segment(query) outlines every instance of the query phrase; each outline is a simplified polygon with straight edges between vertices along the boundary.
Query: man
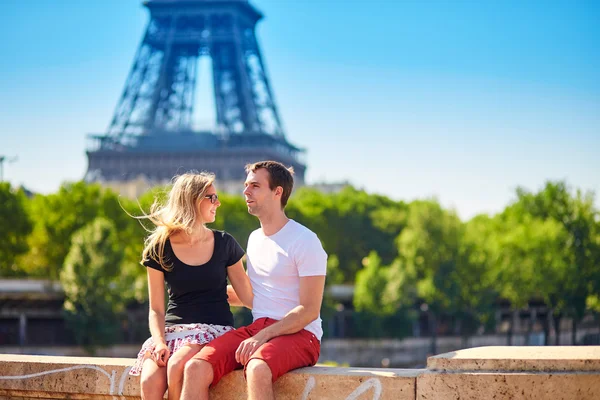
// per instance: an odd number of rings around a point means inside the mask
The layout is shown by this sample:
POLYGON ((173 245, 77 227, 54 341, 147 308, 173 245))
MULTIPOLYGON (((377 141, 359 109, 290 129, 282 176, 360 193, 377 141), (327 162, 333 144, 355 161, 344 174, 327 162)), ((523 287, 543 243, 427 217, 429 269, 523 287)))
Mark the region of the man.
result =
POLYGON ((314 365, 318 360, 322 333, 320 313, 325 281, 327 256, 317 236, 307 228, 287 217, 284 210, 293 188, 293 169, 288 169, 280 163, 272 161, 262 161, 246 166, 247 178, 245 182, 244 194, 249 213, 258 217, 261 227, 250 234, 247 250, 247 268, 254 294, 252 324, 227 333, 209 343, 186 364, 182 399, 208 399, 208 388, 234 369, 244 368, 249 400, 274 400, 273 382, 283 374, 293 369, 314 365))

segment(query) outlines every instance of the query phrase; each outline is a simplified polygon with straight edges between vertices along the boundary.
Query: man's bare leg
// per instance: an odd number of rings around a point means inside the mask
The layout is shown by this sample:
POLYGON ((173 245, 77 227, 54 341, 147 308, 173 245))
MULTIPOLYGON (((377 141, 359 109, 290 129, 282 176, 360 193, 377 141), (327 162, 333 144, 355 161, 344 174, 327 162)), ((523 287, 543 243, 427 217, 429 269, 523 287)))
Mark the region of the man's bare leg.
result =
POLYGON ((246 375, 248 391, 248 400, 275 400, 273 389, 271 370, 265 361, 258 359, 251 359, 246 366, 246 375))
POLYGON ((185 364, 181 397, 179 398, 182 400, 209 400, 209 387, 213 380, 213 369, 211 364, 206 361, 197 358, 193 358, 185 364))

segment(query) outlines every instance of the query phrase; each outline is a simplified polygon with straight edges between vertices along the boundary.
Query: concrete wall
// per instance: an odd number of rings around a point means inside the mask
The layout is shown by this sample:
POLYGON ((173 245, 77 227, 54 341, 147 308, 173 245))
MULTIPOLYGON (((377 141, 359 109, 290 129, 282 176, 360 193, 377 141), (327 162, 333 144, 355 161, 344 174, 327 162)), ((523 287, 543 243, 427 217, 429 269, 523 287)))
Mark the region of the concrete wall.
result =
POLYGON ((532 399, 565 400, 585 400, 600 399, 600 346, 528 347, 502 347, 498 346, 468 349, 428 358, 427 370, 418 376, 416 399, 438 400, 455 399, 465 400, 488 399, 532 399))
MULTIPOLYGON (((6 355, 0 355, 0 398, 5 397, 56 399, 70 398, 75 399, 139 399, 139 377, 128 376, 129 367, 133 364, 133 359, 6 355)), ((315 366, 311 368, 305 368, 289 373, 277 381, 275 387, 277 399, 288 400, 295 399, 345 399, 352 400, 362 398, 364 393, 382 400, 414 400, 416 391, 415 379, 421 370, 373 369, 358 369, 315 366)), ((244 378, 240 370, 226 376, 212 391, 211 400, 241 400, 246 398, 244 378)))
MULTIPOLYGON (((585 400, 600 399, 600 347, 534 347, 481 347, 443 354, 428 358, 427 369, 365 369, 316 366, 291 372, 277 381, 275 387, 277 399, 359 400, 364 399, 383 400, 510 399, 546 399, 550 400, 569 399, 585 400)), ((0 399, 64 399, 137 399, 139 395, 139 378, 128 376, 128 370, 134 359, 6 355, 0 355, 0 399)), ((246 395, 243 377, 239 370, 223 379, 212 391, 212 400, 245 399, 246 395)))

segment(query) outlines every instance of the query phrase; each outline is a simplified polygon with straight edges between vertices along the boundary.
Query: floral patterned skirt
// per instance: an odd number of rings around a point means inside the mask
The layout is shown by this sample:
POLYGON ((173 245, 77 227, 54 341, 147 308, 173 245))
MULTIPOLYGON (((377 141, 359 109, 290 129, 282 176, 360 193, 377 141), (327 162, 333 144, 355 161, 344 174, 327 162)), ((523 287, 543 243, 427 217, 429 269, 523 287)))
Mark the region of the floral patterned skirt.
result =
MULTIPOLYGON (((234 330, 232 326, 213 325, 209 324, 196 323, 194 324, 180 324, 165 327, 165 335, 166 343, 172 355, 183 346, 191 344, 206 344, 218 337, 229 331, 234 330)), ((130 375, 138 376, 141 372, 144 361, 150 357, 155 348, 155 344, 151 336, 144 343, 138 354, 137 359, 135 363, 129 372, 130 375)))

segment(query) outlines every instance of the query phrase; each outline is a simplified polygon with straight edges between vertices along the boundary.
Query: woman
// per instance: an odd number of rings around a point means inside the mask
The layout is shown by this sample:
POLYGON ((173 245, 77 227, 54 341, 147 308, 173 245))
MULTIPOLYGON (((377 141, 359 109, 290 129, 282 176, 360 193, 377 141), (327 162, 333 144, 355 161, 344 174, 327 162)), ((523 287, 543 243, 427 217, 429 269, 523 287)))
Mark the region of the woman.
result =
POLYGON ((242 264, 243 250, 233 237, 226 232, 211 230, 205 224, 214 222, 217 209, 220 205, 214 184, 215 175, 208 173, 186 173, 176 178, 165 205, 161 206, 155 202, 149 215, 143 216, 155 223, 155 228, 146 240, 141 263, 147 267, 149 298, 149 324, 151 336, 143 345, 136 362, 130 371, 131 375, 141 375, 141 395, 143 399, 162 399, 167 388, 169 399, 176 399, 180 397, 185 364, 207 343, 233 328, 233 317, 229 308, 227 290, 227 277, 236 293, 230 292, 236 304, 251 308, 253 297, 250 283, 242 264), (166 282, 169 298, 168 307, 165 315, 164 287, 166 282))

